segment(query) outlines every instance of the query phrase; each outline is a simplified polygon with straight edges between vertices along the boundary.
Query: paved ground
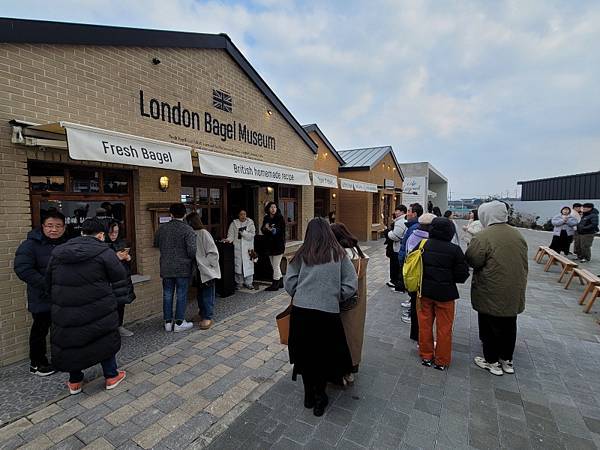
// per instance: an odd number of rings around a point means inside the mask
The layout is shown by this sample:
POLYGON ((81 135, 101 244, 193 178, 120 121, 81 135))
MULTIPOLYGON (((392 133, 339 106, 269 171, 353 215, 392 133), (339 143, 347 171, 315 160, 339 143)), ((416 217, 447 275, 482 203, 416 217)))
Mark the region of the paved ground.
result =
MULTIPOLYGON (((598 380, 600 341, 594 315, 584 315, 575 301, 582 290, 577 285, 566 292, 556 281, 556 271, 546 274, 532 262, 526 313, 520 317, 515 376, 494 377, 472 365, 472 357, 480 353, 476 317, 469 307, 467 285, 462 291, 455 328, 454 362, 447 374, 420 366, 415 348, 408 338, 408 327, 400 322, 399 300, 403 297, 382 286, 387 279, 387 263, 377 242, 367 251, 372 257, 369 270, 369 302, 364 359, 354 387, 344 391, 329 389, 332 405, 321 419, 302 407, 301 384, 290 381, 286 349, 278 344, 273 316, 290 301, 283 293, 262 301, 258 306, 225 319, 208 332, 195 332, 129 365, 129 375, 123 386, 107 394, 96 381, 86 386, 83 394, 53 402, 0 429, 0 447, 59 448, 202 448, 209 445, 213 448, 480 448, 595 448, 600 442, 600 384, 598 380)), ((548 234, 524 230, 531 248, 549 241, 548 234)), ((600 265, 595 261, 588 266, 599 274, 600 265)), ((597 239, 594 253, 600 256, 600 243, 597 239)))
MULTIPOLYGON (((21 416, 45 403, 64 395, 65 384, 64 376, 58 375, 43 378, 31 376, 29 372, 29 361, 19 363, 0 369, 0 425, 5 422, 21 416)), ((135 332, 134 336, 122 339, 122 348, 118 355, 118 361, 120 365, 130 363, 155 352, 185 337, 185 333, 163 333, 162 328, 162 322, 161 317, 154 317, 149 319, 132 324, 127 324, 127 328, 135 332)), ((215 309, 215 321, 221 321, 237 313, 255 306, 274 296, 274 292, 266 292, 262 289, 267 285, 261 286, 261 291, 253 291, 243 290, 227 298, 217 298, 215 309)), ((90 380, 96 378, 102 374, 99 366, 86 371, 86 378, 90 380)), ((189 303, 186 317, 190 320, 198 311, 196 303, 189 303)))

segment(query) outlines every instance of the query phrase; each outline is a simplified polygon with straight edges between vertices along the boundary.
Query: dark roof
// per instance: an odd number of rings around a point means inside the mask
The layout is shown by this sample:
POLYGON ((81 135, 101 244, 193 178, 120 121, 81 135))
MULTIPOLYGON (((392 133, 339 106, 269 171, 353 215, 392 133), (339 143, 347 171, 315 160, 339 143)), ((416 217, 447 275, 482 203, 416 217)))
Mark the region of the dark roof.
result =
POLYGON ((52 44, 77 45, 122 46, 136 47, 222 49, 226 51, 263 94, 267 97, 274 107, 286 120, 310 149, 313 153, 317 154, 317 146, 310 138, 307 133, 261 77, 237 48, 226 34, 206 34, 187 32, 141 29, 109 26, 4 18, 0 18, 0 42, 7 43, 52 44))
POLYGON ((344 161, 336 150, 327 138, 320 129, 317 124, 309 124, 307 125, 303 125, 304 130, 308 133, 313 132, 322 140, 331 152, 339 162, 340 164, 344 164, 344 161))
POLYGON ((517 183, 518 185, 522 185, 526 183, 529 183, 543 181, 556 180, 568 178, 573 177, 578 177, 592 175, 596 175, 596 176, 600 175, 600 171, 595 171, 597 172, 589 172, 577 174, 566 175, 553 177, 536 179, 530 180, 518 181, 517 183))
POLYGON ((370 170, 378 163, 389 153, 392 157, 398 171, 402 179, 404 179, 402 171, 391 146, 384 146, 380 147, 364 148, 356 149, 338 150, 339 154, 346 163, 338 169, 341 171, 370 170))

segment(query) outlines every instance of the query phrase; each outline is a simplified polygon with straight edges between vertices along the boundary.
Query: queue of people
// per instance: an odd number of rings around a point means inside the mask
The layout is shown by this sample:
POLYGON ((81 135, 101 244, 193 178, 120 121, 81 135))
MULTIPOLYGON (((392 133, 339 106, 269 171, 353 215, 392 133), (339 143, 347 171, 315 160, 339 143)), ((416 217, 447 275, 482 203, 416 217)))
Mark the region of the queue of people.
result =
MULTIPOLYGON (((473 360, 477 366, 495 375, 514 374, 513 355, 516 341, 517 317, 524 309, 528 266, 527 257, 527 245, 520 233, 508 224, 508 207, 504 202, 494 201, 481 205, 478 211, 473 211, 469 223, 463 228, 467 249, 466 254, 456 242, 456 227, 448 213, 444 217, 434 214, 435 208, 429 203, 428 208, 432 213, 423 213, 423 207, 419 204, 397 206, 396 211, 407 210, 406 219, 401 228, 394 222, 393 229, 388 232, 388 238, 400 243, 396 256, 401 271, 420 270, 421 281, 418 290, 408 291, 409 299, 400 305, 406 310, 401 316, 401 321, 410 324, 410 338, 418 343, 417 347, 423 365, 445 371, 451 363, 452 331, 455 313, 455 302, 459 297, 457 285, 466 281, 470 275, 469 266, 473 272, 473 282, 471 286, 471 306, 478 312, 480 337, 484 356, 478 356, 473 360), (421 265, 408 264, 407 257, 416 253, 420 257, 421 265), (404 230, 400 238, 393 230, 404 230)), ((391 280, 400 275, 391 272, 391 280)), ((390 270, 398 266, 390 262, 390 270)))

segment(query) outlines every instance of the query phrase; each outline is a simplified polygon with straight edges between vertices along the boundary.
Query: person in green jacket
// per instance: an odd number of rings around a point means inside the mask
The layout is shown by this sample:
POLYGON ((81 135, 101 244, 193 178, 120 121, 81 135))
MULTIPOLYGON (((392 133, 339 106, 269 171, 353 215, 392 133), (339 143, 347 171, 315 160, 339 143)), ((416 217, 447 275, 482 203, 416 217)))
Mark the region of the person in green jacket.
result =
POLYGON ((514 374, 513 355, 516 341, 517 325, 517 315, 524 311, 528 269, 527 244, 519 231, 508 224, 508 211, 505 202, 493 201, 480 205, 478 212, 479 218, 484 228, 481 232, 475 235, 471 241, 465 255, 468 263, 474 270, 471 288, 471 300, 473 308, 478 312, 479 333, 484 355, 475 357, 475 364, 495 375, 514 374))

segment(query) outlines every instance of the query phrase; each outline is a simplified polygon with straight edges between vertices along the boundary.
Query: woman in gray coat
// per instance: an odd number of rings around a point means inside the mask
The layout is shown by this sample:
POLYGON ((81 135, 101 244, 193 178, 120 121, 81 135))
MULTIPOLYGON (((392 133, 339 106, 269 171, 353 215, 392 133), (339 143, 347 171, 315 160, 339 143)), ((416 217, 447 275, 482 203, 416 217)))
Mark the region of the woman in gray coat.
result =
POLYGON ((312 408, 315 416, 322 416, 329 400, 325 392, 327 382, 343 385, 343 377, 352 371, 352 358, 347 344, 343 326, 340 316, 340 303, 352 297, 357 291, 358 281, 356 272, 352 263, 336 239, 327 220, 323 218, 314 218, 309 222, 303 244, 298 250, 288 267, 284 283, 285 290, 293 297, 288 344, 290 362, 294 365, 293 374, 294 381, 298 373, 302 375, 305 393, 304 404, 305 408, 312 408))

